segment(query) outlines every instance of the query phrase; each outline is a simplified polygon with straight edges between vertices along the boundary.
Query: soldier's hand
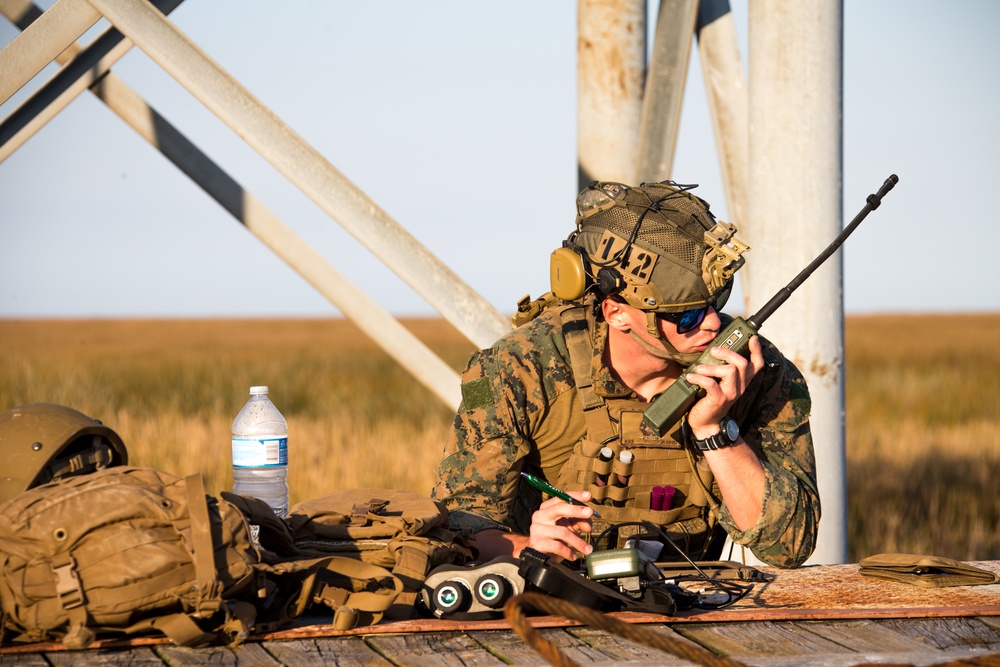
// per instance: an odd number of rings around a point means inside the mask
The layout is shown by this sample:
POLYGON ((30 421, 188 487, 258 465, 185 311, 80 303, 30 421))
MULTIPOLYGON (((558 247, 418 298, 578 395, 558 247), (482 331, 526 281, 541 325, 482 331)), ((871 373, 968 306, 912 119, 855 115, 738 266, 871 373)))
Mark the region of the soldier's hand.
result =
MULTIPOLYGON (((593 508, 571 504, 557 498, 550 498, 541 504, 539 508, 533 515, 527 545, 541 552, 549 554, 557 560, 568 560, 572 561, 591 552, 593 548, 584 540, 583 535, 592 531, 593 508)), ((570 491, 571 496, 584 502, 590 501, 592 497, 589 491, 570 491)))
POLYGON ((689 373, 686 377, 689 382, 704 389, 706 394, 694 404, 688 414, 688 424, 695 437, 703 439, 719 431, 719 423, 737 399, 742 396, 754 376, 763 368, 764 364, 759 339, 756 335, 750 338, 749 343, 750 356, 749 360, 738 353, 725 348, 712 348, 712 355, 726 364, 699 366, 696 373, 689 373))

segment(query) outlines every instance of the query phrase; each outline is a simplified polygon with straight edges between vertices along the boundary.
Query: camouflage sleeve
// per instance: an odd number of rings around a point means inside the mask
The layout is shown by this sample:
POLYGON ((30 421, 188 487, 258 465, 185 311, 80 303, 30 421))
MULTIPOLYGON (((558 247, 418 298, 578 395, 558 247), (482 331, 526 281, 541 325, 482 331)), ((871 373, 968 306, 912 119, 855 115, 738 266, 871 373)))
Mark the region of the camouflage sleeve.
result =
POLYGON ((737 529, 727 508, 723 505, 720 520, 735 543, 747 546, 762 562, 781 567, 796 567, 806 560, 814 550, 821 510, 817 483, 815 459, 809 421, 811 402, 805 380, 794 364, 783 357, 772 344, 762 339, 766 365, 759 387, 740 412, 748 417, 745 421, 735 414, 745 439, 756 451, 762 462, 766 476, 762 515, 756 526, 743 532, 737 529))
POLYGON ((469 539, 486 528, 511 529, 510 510, 516 496, 517 478, 524 458, 530 450, 530 441, 523 436, 524 408, 511 398, 525 394, 523 387, 525 379, 533 374, 525 368, 526 360, 520 359, 521 371, 509 370, 515 367, 502 349, 490 348, 473 354, 462 376, 462 401, 449 434, 438 470, 432 497, 443 500, 450 513, 451 528, 469 539))

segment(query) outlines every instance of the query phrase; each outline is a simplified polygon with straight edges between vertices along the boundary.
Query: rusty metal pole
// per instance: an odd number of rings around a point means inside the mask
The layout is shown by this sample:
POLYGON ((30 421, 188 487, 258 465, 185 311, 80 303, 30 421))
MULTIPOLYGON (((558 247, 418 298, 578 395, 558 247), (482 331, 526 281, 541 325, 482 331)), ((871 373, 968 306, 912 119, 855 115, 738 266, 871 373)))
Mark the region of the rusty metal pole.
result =
MULTIPOLYGON (((820 0, 800 3, 781 0, 756 0, 750 4, 749 104, 750 132, 749 244, 753 247, 747 266, 752 278, 752 302, 759 305, 780 289, 828 245, 842 229, 842 56, 843 0, 820 0)), ((819 268, 769 320, 763 334, 775 342, 806 376, 812 398, 811 420, 823 510, 817 548, 809 563, 842 563, 847 561, 843 367, 844 351, 843 333, 842 256, 838 252, 819 268)))
POLYGON ((634 181, 646 61, 646 0, 578 0, 578 152, 579 184, 581 189, 593 180, 612 180, 629 183, 634 181))

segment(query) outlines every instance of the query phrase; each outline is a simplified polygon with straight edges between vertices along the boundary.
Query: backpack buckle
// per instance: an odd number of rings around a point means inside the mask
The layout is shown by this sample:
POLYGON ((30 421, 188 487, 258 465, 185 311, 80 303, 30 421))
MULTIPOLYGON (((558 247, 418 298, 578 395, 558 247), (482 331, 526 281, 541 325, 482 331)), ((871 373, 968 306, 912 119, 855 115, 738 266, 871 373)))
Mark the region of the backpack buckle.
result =
POLYGON ((354 505, 352 511, 349 521, 349 525, 356 526, 365 526, 370 523, 369 514, 377 515, 381 513, 389 503, 389 500, 373 499, 367 503, 354 505))
POLYGON ((81 606, 84 602, 83 590, 76 571, 74 559, 68 554, 64 554, 65 562, 57 565, 54 561, 50 566, 56 578, 55 585, 56 595, 62 607, 67 610, 81 606))

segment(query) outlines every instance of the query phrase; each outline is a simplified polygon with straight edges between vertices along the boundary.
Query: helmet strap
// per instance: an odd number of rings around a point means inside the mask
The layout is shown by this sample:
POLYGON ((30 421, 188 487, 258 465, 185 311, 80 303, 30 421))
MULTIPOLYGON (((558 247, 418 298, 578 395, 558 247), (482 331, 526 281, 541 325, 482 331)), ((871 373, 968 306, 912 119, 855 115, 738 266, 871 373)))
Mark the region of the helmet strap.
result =
POLYGON ((658 340, 662 347, 654 345, 645 340, 634 331, 630 329, 626 332, 645 349, 656 357, 667 360, 676 362, 684 366, 691 364, 699 358, 700 352, 684 353, 679 352, 665 337, 661 336, 657 326, 655 314, 647 311, 647 331, 658 340))

